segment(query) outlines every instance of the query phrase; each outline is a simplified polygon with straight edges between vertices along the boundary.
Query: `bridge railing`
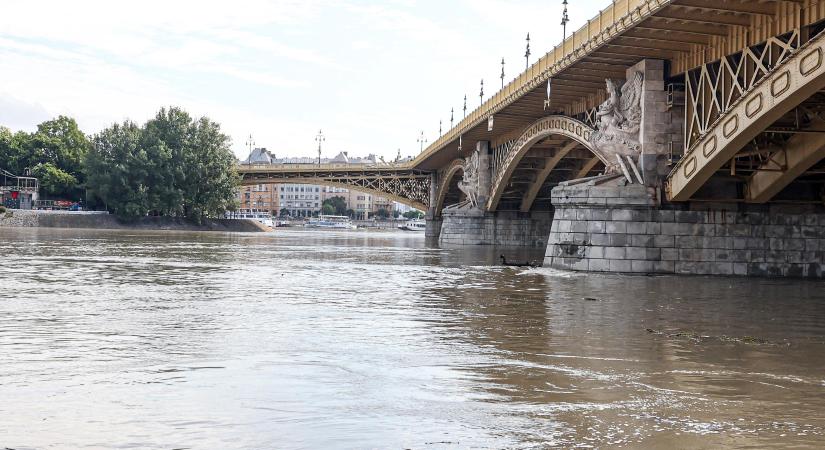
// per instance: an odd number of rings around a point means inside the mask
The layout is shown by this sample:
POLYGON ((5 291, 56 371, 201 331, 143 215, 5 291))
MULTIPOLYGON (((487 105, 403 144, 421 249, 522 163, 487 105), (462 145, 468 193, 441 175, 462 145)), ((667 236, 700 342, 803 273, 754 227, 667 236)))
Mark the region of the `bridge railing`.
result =
POLYGON ((412 168, 409 162, 403 163, 356 164, 340 163, 312 164, 243 164, 239 165, 239 169, 258 171, 276 170, 291 171, 319 171, 344 170, 348 171, 401 170, 412 168))
POLYGON ((613 3, 562 42, 556 46, 462 120, 453 128, 437 139, 415 159, 416 163, 444 146, 483 121, 517 98, 521 97, 573 63, 591 49, 602 44, 672 1, 673 0, 613 0, 613 3))

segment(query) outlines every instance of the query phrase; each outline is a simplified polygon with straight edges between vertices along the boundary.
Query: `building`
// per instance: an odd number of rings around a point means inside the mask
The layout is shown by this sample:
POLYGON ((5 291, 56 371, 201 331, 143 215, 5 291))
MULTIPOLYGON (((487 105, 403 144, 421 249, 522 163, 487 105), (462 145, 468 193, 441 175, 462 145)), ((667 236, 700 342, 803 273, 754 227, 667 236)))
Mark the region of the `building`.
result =
MULTIPOLYGON (((392 212, 402 206, 387 198, 347 188, 334 186, 285 183, 263 184, 241 187, 238 193, 238 203, 241 210, 253 212, 268 212, 276 216, 282 212, 293 217, 309 217, 320 214, 324 200, 334 197, 342 197, 347 206, 353 213, 353 218, 363 220, 374 217, 379 210, 384 209, 392 216, 392 212)), ((277 158, 265 148, 255 148, 241 164, 317 164, 319 159, 308 157, 291 157, 277 158)), ((333 158, 321 158, 321 164, 379 164, 384 163, 383 159, 373 154, 363 157, 350 157, 347 151, 341 151, 333 158)))
POLYGON ((286 183, 284 184, 273 184, 272 187, 278 190, 280 209, 279 211, 284 210, 289 215, 295 217, 310 217, 320 214, 322 202, 321 191, 324 186, 286 183))
POLYGON ((237 197, 239 208, 242 211, 255 213, 266 212, 277 216, 280 210, 280 198, 276 185, 263 184, 248 186, 242 186, 237 193, 237 197))
POLYGON ((39 183, 37 178, 21 176, 17 176, 5 170, 0 169, 0 205, 10 209, 32 209, 38 200, 39 183))

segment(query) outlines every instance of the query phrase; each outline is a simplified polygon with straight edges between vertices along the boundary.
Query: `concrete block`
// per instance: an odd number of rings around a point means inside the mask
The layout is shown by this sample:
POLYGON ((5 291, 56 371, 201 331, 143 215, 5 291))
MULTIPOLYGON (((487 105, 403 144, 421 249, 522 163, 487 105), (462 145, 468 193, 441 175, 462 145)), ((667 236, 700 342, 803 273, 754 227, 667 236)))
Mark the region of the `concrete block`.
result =
POLYGON ((608 234, 623 233, 627 233, 627 227, 626 222, 616 221, 605 222, 605 232, 608 234))
POLYGON ((653 261, 653 271, 657 273, 675 273, 675 261, 653 261))
POLYGON ((626 223, 626 232, 629 234, 646 234, 647 227, 645 222, 630 221, 626 223))
POLYGON ((625 247, 604 247, 604 254, 605 258, 613 260, 620 260, 625 259, 626 256, 625 247))
POLYGON ((675 237, 666 235, 654 235, 653 238, 654 246, 661 248, 671 248, 675 246, 675 237))
POLYGON ((610 271, 610 267, 609 260, 605 259, 589 259, 589 270, 596 272, 606 272, 610 271))
POLYGON ((611 216, 611 211, 607 209, 601 208, 595 208, 591 210, 591 220, 604 221, 610 220, 611 216))
POLYGON ((612 220, 617 221, 628 221, 633 220, 632 217, 631 210, 627 209, 615 209, 610 212, 612 220))
POLYGON ((604 247, 600 246, 588 246, 586 252, 586 257, 593 259, 600 259, 605 257, 604 247))
POLYGON ((661 234, 661 223, 652 221, 646 223, 646 229, 645 234, 657 235, 661 234))
POLYGON ((590 221, 586 223, 588 224, 588 229, 587 231, 590 233, 604 233, 606 232, 605 227, 605 222, 597 221, 590 221))
POLYGON ((646 260, 646 247, 625 247, 625 256, 627 259, 638 260, 646 260))
POLYGON ((610 235, 606 234, 591 234, 589 238, 591 245, 605 246, 610 245, 610 235))
POLYGON ((629 245, 628 238, 628 234, 617 233, 608 235, 609 237, 609 244, 613 246, 621 246, 623 247, 629 245))
POLYGON ((631 261, 627 260, 612 260, 612 258, 609 262, 610 271, 613 272, 624 273, 628 273, 632 272, 631 261))
POLYGON ((679 260, 679 249, 673 248, 662 248, 661 251, 661 259, 664 261, 675 261, 679 260))
POLYGON ((630 245, 637 247, 650 247, 654 246, 654 236, 650 235, 630 235, 631 237, 630 245))
POLYGON ((631 260, 631 271, 635 273, 653 273, 653 262, 644 260, 631 260))

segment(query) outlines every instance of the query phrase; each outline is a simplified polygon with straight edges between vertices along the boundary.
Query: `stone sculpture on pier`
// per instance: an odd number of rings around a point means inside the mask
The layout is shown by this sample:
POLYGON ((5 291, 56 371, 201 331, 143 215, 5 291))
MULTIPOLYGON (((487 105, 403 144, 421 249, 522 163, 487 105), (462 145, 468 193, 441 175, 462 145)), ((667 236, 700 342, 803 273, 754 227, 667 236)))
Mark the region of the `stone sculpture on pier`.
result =
POLYGON ((463 178, 458 184, 458 188, 465 194, 470 206, 477 209, 479 205, 478 199, 479 195, 479 153, 476 149, 469 158, 465 160, 463 168, 463 178))
POLYGON ((615 81, 610 79, 606 79, 606 87, 609 98, 598 109, 596 116, 596 132, 592 134, 590 141, 601 153, 614 159, 614 155, 625 155, 637 158, 641 150, 640 141, 640 127, 642 116, 641 101, 643 76, 642 72, 636 72, 619 90, 615 81))

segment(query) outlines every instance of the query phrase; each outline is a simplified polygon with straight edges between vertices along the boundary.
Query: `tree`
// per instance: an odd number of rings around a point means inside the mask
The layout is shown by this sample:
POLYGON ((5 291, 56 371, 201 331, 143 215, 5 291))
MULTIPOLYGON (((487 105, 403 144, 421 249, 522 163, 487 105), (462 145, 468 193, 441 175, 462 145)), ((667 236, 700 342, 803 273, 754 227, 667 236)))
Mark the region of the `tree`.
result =
POLYGON ((59 116, 58 118, 41 123, 35 133, 18 132, 13 134, 6 128, 0 127, 0 164, 5 169, 17 175, 26 175, 27 168, 32 175, 41 178, 41 187, 46 197, 68 197, 78 199, 82 196, 81 186, 84 181, 83 161, 91 146, 89 139, 81 132, 75 120, 65 116, 59 116))
POLYGON ((321 213, 325 215, 334 215, 336 211, 332 204, 328 203, 325 201, 322 206, 322 210, 321 213))
POLYGON ((408 219, 418 219, 422 218, 424 214, 420 211, 416 210, 411 210, 404 213, 403 216, 408 219))
POLYGON ((388 218, 390 215, 389 211, 383 208, 380 208, 376 211, 375 216, 379 218, 384 219, 388 218))
POLYGON ((330 205, 333 209, 332 215, 347 215, 348 213, 346 201, 343 197, 339 196, 334 196, 323 201, 323 205, 330 205))
POLYGON ((289 210, 286 208, 282 208, 280 211, 280 216, 282 217, 289 216, 289 210))
POLYGON ((93 149, 85 160, 84 167, 88 178, 87 186, 120 217, 131 218, 153 211, 162 215, 179 216, 199 223, 206 217, 219 215, 236 207, 235 190, 239 180, 235 168, 235 158, 229 147, 229 137, 221 133, 219 125, 204 117, 195 121, 184 111, 178 108, 163 109, 141 128, 130 122, 108 128, 95 137, 93 149))
POLYGON ((149 165, 146 152, 140 147, 141 130, 134 122, 126 121, 122 124, 115 124, 94 136, 92 149, 87 153, 84 164, 87 180, 86 184, 91 193, 102 200, 113 213, 124 219, 132 219, 146 215, 150 208, 147 181, 149 177, 147 171, 149 165))
POLYGON ((40 186, 45 192, 53 194, 58 193, 64 193, 69 192, 76 188, 78 184, 77 178, 73 175, 56 167, 51 161, 46 163, 38 163, 31 171, 32 176, 38 178, 40 186))
POLYGON ((401 216, 401 212, 399 210, 395 209, 394 209, 392 213, 393 218, 397 219, 401 216))

